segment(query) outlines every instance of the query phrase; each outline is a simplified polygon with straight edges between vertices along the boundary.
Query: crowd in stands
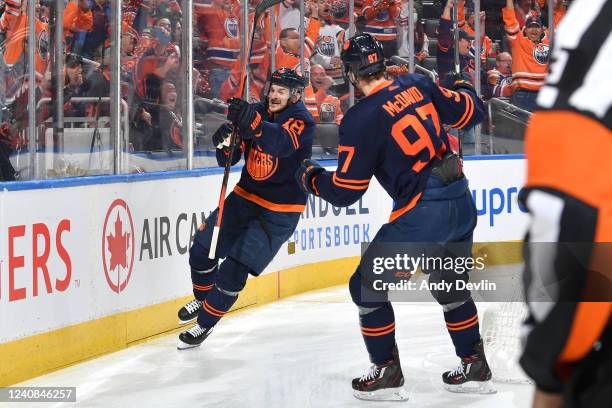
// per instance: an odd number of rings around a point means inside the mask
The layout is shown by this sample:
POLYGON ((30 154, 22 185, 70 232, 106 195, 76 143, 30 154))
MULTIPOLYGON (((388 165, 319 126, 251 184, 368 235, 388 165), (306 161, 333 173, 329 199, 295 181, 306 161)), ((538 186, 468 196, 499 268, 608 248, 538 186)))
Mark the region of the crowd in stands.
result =
MULTIPOLYGON (((184 13, 178 0, 130 0, 123 2, 121 41, 121 96, 130 106, 130 148, 137 151, 182 149, 182 103, 181 46, 184 13)), ((298 0, 284 0, 279 6, 266 12, 257 27, 249 69, 249 100, 261 100, 270 70, 285 67, 296 69, 310 80, 304 94, 305 103, 318 122, 339 123, 349 106, 349 87, 342 73, 340 54, 349 26, 349 0, 306 0, 303 24, 298 0), (304 28, 303 67, 301 61, 301 27, 304 28)), ((550 27, 546 27, 550 12, 557 26, 570 0, 554 0, 554 10, 548 10, 547 0, 482 0, 480 14, 476 17, 472 0, 459 0, 457 5, 460 67, 475 79, 475 21, 479 18, 481 30, 480 46, 482 98, 509 97, 512 103, 527 110, 533 110, 537 91, 542 85, 548 64, 550 27)), ((109 114, 109 103, 101 99, 110 95, 110 64, 112 13, 110 0, 66 0, 63 21, 65 52, 64 92, 65 116, 101 117, 109 114), (100 98, 97 102, 78 103, 78 97, 100 98)), ((453 0, 414 0, 414 10, 409 10, 408 0, 354 0, 354 20, 357 32, 368 32, 382 42, 386 58, 409 56, 408 21, 411 14, 415 20, 414 56, 416 62, 427 69, 436 71, 441 79, 454 68, 453 0)), ((241 7, 238 0, 194 0, 193 18, 194 26, 193 57, 194 97, 224 100, 235 95, 244 73, 240 72, 241 44, 244 37, 241 7)), ((0 98, 4 107, 0 121, 0 140, 9 140, 13 145, 27 127, 28 70, 27 63, 28 0, 0 0, 0 98)), ((49 0, 36 0, 36 61, 36 100, 52 96, 52 18, 49 0)), ((52 110, 50 106, 41 106, 37 113, 39 123, 49 120, 52 110)), ((389 76, 405 72, 405 68, 389 63, 389 76)), ((261 0, 247 0, 250 20, 255 7, 261 0)))

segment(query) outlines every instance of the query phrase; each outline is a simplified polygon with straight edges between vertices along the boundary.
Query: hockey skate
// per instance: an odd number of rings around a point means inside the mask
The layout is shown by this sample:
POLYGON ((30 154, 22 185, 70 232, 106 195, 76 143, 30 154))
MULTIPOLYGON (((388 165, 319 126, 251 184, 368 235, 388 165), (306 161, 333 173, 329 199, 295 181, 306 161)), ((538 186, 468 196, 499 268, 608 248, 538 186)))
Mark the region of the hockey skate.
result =
POLYGON ((179 334, 179 342, 177 346, 177 349, 181 350, 200 346, 205 339, 209 336, 213 329, 214 328, 206 328, 202 327, 198 324, 196 324, 189 329, 184 331, 179 334))
POLYGON ((377 401, 403 401, 408 400, 408 395, 403 387, 404 379, 396 347, 393 352, 393 358, 389 361, 379 365, 373 364, 367 373, 362 376, 352 380, 353 395, 359 399, 377 401))
POLYGON ((179 324, 186 324, 196 319, 198 315, 199 311, 202 307, 202 302, 196 299, 193 299, 182 307, 178 312, 179 324))
POLYGON ((482 339, 476 345, 474 349, 475 353, 469 356, 461 358, 461 362, 459 366, 453 370, 443 373, 442 377, 445 388, 449 391, 459 393, 492 394, 497 392, 491 383, 492 374, 485 357, 482 339))

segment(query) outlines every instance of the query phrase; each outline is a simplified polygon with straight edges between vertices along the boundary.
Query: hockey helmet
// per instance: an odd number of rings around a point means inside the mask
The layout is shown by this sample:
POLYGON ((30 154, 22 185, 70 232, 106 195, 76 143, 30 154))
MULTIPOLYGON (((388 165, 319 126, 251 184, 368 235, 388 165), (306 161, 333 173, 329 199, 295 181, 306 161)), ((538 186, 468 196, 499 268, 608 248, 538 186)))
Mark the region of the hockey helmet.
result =
POLYGON ((383 48, 379 41, 369 34, 365 33, 354 36, 344 42, 343 49, 341 53, 341 57, 344 67, 344 71, 347 76, 350 70, 358 77, 368 77, 385 71, 385 66, 383 48))
POLYGON ((288 68, 280 68, 273 72, 270 78, 268 86, 266 87, 265 94, 267 96, 271 85, 279 85, 288 88, 292 97, 297 91, 302 92, 305 87, 305 82, 303 77, 298 74, 295 70, 288 68))

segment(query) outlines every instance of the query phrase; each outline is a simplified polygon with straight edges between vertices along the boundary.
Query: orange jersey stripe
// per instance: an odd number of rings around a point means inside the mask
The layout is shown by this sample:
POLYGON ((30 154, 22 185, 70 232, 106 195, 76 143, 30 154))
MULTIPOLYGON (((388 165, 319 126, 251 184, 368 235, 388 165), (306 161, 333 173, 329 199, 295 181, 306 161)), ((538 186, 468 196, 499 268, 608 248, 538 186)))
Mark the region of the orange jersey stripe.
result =
POLYGON ((463 93, 468 103, 468 108, 467 106, 466 110, 469 109, 465 118, 465 120, 457 127, 461 128, 465 127, 472 117, 474 112, 474 102, 472 98, 468 95, 464 93, 463 93))
POLYGON ((399 209, 392 212, 391 214, 388 222, 392 222, 400 216, 411 210, 416 204, 422 195, 422 193, 420 193, 413 197, 412 199, 407 205, 402 208, 399 209))
POLYGON ((355 185, 343 183, 337 180, 334 173, 334 175, 332 179, 333 184, 337 185, 339 187, 354 190, 366 190, 369 186, 369 184, 363 185, 355 185))
POLYGON ((334 178, 339 182, 349 184, 354 184, 359 185, 368 184, 370 183, 370 179, 351 179, 343 178, 337 175, 337 173, 334 173, 334 178))
POLYGON ((466 101, 466 107, 463 115, 460 119, 459 121, 454 124, 451 125, 452 128, 461 128, 462 125, 465 125, 466 121, 469 121, 474 109, 472 99, 466 94, 460 91, 460 95, 463 95, 466 101))
POLYGON ((233 191, 239 196, 247 200, 255 203, 263 207, 273 211, 280 212, 295 212, 302 213, 305 208, 305 204, 279 204, 273 203, 258 196, 254 194, 248 192, 241 188, 240 186, 236 185, 233 191))
POLYGON ((337 173, 334 173, 334 175, 338 181, 349 184, 368 184, 370 183, 370 179, 349 179, 338 176, 337 173))

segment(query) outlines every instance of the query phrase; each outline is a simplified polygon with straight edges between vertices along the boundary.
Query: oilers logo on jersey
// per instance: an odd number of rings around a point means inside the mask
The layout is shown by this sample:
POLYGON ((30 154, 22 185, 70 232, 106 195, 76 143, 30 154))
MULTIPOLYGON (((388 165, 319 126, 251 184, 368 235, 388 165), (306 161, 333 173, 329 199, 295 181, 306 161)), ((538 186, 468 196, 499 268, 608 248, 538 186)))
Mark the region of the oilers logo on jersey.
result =
POLYGON ((374 19, 379 22, 385 22, 390 19, 389 12, 386 10, 384 10, 377 13, 374 19))
POLYGON ((247 170, 250 176, 256 181, 262 181, 268 179, 276 172, 278 165, 278 158, 264 152, 258 147, 250 148, 249 157, 247 161, 247 170))
POLYGON ((336 119, 336 107, 334 104, 325 102, 321 104, 320 109, 320 122, 331 123, 335 123, 336 119))
POLYGON ((539 44, 535 47, 534 48, 533 53, 534 59, 537 63, 541 65, 545 65, 548 64, 549 56, 549 45, 547 44, 539 44))
POLYGON ((334 37, 325 35, 319 38, 317 45, 317 50, 321 55, 330 56, 335 55, 335 46, 334 42, 336 41, 334 37))
POLYGON ((233 17, 229 17, 225 19, 224 26, 227 36, 231 38, 237 38, 238 36, 238 22, 237 18, 233 17))

